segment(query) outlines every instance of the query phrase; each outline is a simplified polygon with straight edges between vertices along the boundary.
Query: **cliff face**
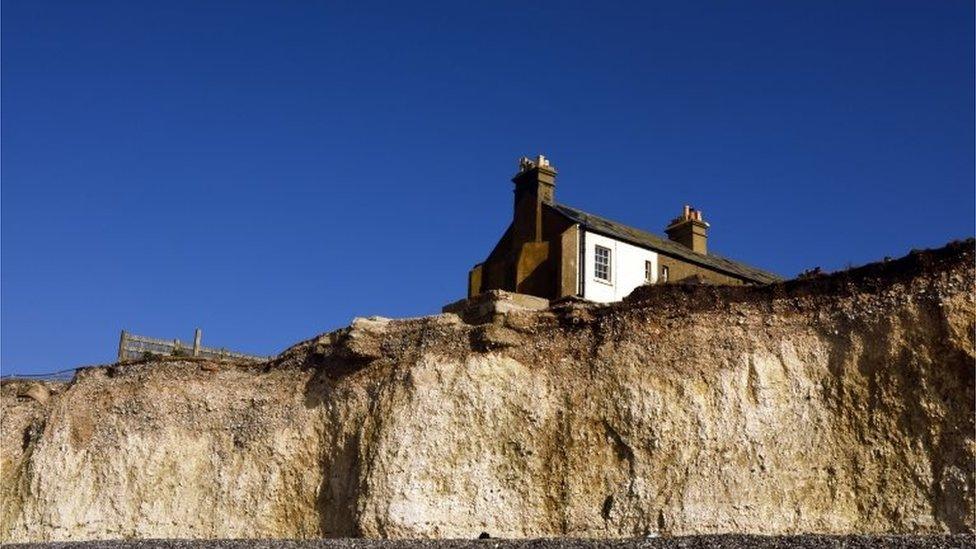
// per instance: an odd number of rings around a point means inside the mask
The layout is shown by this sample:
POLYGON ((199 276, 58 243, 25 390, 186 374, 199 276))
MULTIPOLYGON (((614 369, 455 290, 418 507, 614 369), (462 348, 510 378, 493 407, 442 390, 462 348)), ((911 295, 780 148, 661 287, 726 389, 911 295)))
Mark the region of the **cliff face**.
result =
POLYGON ((452 314, 409 320, 357 320, 352 327, 299 344, 271 363, 249 366, 183 360, 87 369, 67 386, 52 386, 50 399, 23 398, 24 384, 10 381, 2 386, 3 426, 0 443, 3 541, 146 537, 445 537, 610 536, 731 532, 774 533, 971 532, 974 520, 974 245, 970 241, 841 274, 759 288, 661 286, 640 288, 624 303, 606 306, 567 303, 543 312, 511 313, 489 324, 470 326, 452 314))

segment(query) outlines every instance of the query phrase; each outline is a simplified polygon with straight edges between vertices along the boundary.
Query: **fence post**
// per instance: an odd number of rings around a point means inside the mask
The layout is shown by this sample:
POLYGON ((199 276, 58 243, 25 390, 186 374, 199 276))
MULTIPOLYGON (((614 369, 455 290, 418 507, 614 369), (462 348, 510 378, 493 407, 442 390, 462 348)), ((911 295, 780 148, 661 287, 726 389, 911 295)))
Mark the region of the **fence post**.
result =
POLYGON ((121 332, 118 351, 118 362, 124 362, 125 358, 127 339, 128 333, 123 329, 121 332))
POLYGON ((196 357, 199 356, 200 352, 201 345, 202 333, 201 329, 197 328, 196 327, 194 336, 192 356, 196 357))

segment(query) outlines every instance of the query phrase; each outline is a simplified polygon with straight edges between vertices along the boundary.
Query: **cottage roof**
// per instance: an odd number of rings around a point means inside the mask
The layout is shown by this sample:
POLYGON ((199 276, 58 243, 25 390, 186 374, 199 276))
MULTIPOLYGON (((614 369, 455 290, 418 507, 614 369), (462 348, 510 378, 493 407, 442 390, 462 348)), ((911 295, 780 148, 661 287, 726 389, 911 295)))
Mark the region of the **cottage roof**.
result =
POLYGON ((552 209, 572 221, 583 225, 587 230, 617 239, 717 271, 758 283, 770 283, 782 280, 778 275, 714 254, 699 254, 680 244, 645 231, 606 219, 569 206, 558 204, 549 204, 552 209))

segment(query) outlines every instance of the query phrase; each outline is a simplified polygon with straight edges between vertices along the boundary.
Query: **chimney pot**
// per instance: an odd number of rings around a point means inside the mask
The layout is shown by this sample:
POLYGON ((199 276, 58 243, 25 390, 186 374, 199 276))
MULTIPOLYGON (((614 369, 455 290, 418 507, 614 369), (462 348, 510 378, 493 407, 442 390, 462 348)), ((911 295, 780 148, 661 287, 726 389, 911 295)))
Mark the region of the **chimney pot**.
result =
POLYGON ((695 252, 703 255, 707 253, 707 232, 710 225, 703 220, 702 211, 694 209, 691 205, 684 205, 682 215, 672 220, 669 226, 665 229, 669 239, 683 245, 695 252))

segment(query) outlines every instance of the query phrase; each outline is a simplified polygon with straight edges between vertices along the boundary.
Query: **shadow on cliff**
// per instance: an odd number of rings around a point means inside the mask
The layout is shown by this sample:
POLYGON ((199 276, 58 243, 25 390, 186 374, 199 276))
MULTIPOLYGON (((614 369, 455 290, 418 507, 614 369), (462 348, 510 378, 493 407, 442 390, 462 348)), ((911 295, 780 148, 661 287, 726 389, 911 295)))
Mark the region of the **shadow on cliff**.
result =
MULTIPOLYGON (((972 357, 962 348, 951 343, 952 337, 939 301, 932 299, 919 299, 913 312, 902 311, 899 317, 864 315, 857 318, 843 318, 830 326, 833 335, 824 335, 832 346, 827 366, 832 376, 831 384, 823 386, 823 397, 836 409, 859 446, 865 449, 864 459, 884 468, 889 461, 912 462, 912 448, 923 448, 931 474, 919 473, 903 480, 916 486, 919 493, 926 494, 935 519, 951 532, 971 531, 972 507, 968 506, 966 494, 974 494, 974 478, 970 472, 976 468, 976 462, 968 448, 976 422, 973 414, 959 414, 952 411, 971 409, 976 380, 972 357), (867 410, 865 418, 849 411, 867 410), (957 466, 965 463, 965 471, 957 466)), ((902 516, 900 508, 880 503, 861 512, 880 514, 889 524, 899 524, 906 532, 915 528, 914 517, 902 516)), ((884 475, 895 474, 886 468, 884 475)))
POLYGON ((350 538, 361 537, 357 507, 361 492, 361 437, 362 421, 348 403, 358 401, 350 388, 341 382, 344 378, 360 370, 368 364, 369 360, 330 352, 317 352, 313 349, 303 357, 300 368, 314 372, 304 387, 304 405, 310 409, 318 409, 321 413, 322 423, 321 427, 322 442, 319 463, 322 474, 315 505, 319 518, 320 535, 324 538, 350 538))

